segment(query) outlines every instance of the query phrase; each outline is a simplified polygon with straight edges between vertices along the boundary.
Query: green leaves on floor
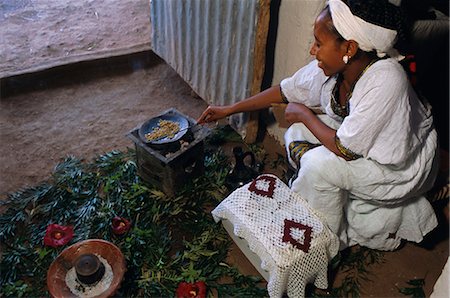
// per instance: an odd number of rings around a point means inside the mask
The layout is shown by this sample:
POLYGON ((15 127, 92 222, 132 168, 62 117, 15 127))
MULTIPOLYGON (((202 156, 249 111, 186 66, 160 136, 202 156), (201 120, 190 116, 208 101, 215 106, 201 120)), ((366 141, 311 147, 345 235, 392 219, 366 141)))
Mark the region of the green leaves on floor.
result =
POLYGON ((228 193, 223 183, 229 166, 227 159, 219 150, 207 153, 205 161, 206 173, 185 186, 179 193, 171 197, 145 183, 137 176, 134 151, 125 152, 113 151, 100 156, 90 163, 69 156, 56 167, 52 179, 40 185, 11 194, 1 207, 8 209, 0 216, 0 237, 3 247, 1 290, 6 296, 28 297, 33 296, 47 296, 46 281, 47 270, 57 255, 70 245, 82 240, 96 238, 112 242, 120 248, 126 259, 127 270, 117 295, 130 297, 145 296, 172 297, 181 282, 205 282, 210 294, 215 293, 221 296, 267 296, 266 288, 258 286, 259 278, 241 275, 236 269, 226 263, 230 240, 224 229, 214 222, 209 212, 228 193), (67 244, 54 247, 45 246, 43 241, 47 225, 73 226, 74 235, 67 244), (115 216, 131 221, 131 227, 125 234, 115 234, 110 223, 115 216))

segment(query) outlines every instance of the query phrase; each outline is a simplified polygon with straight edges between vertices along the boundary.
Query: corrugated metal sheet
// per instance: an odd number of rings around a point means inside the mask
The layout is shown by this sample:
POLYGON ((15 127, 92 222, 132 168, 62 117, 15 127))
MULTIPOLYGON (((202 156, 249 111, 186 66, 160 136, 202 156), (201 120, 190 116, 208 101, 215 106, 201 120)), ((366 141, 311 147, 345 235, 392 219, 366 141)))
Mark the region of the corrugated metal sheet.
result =
POLYGON ((255 38, 259 6, 259 0, 151 0, 152 43, 153 51, 161 57, 178 72, 197 94, 209 103, 222 105, 238 101, 251 95, 254 67, 254 60, 255 38))

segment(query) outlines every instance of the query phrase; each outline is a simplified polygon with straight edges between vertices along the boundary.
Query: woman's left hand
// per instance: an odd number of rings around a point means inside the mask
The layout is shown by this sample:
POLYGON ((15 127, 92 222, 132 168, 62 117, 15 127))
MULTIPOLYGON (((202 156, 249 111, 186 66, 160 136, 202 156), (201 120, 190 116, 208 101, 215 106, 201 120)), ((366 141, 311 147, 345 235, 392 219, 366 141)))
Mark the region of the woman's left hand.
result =
POLYGON ((303 104, 297 103, 289 103, 286 108, 285 113, 285 118, 288 123, 292 124, 297 122, 301 122, 304 123, 310 117, 315 114, 310 110, 310 109, 303 104))

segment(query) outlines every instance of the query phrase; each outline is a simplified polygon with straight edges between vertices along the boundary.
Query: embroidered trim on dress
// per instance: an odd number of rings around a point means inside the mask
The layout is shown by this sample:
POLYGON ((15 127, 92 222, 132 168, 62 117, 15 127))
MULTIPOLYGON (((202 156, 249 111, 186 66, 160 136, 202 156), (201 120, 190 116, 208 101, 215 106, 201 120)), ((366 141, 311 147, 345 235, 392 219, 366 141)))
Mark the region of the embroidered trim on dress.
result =
POLYGON ((295 162, 296 165, 299 165, 301 157, 309 150, 314 148, 320 146, 320 144, 313 144, 306 141, 294 141, 289 144, 289 151, 291 159, 295 162))
POLYGON ((335 84, 332 91, 331 96, 330 104, 332 109, 335 114, 343 118, 344 118, 349 115, 350 108, 349 99, 351 97, 351 93, 350 96, 346 101, 346 105, 341 106, 338 101, 339 97, 339 93, 338 86, 340 85, 340 81, 338 84, 339 77, 335 84))
POLYGON ((289 103, 289 102, 282 89, 281 84, 279 87, 281 95, 281 96, 283 103, 289 103))
POLYGON ((374 59, 366 66, 358 76, 351 86, 345 97, 345 105, 341 105, 339 102, 339 87, 343 79, 341 74, 337 76, 336 82, 331 93, 331 97, 330 104, 332 109, 335 114, 343 118, 349 115, 350 111, 350 104, 349 102, 356 84, 363 75, 371 65, 380 60, 381 59, 374 59))
POLYGON ((338 150, 347 158, 351 160, 355 160, 362 157, 362 155, 359 155, 355 153, 349 149, 342 145, 342 144, 338 136, 335 136, 335 142, 338 150))

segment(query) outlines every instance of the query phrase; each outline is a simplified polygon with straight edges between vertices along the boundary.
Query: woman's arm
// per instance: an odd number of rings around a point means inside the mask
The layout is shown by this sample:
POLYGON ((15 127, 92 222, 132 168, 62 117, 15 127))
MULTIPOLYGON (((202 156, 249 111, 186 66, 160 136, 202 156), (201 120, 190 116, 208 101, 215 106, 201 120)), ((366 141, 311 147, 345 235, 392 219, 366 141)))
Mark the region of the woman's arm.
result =
POLYGON ((351 160, 343 155, 336 145, 336 130, 329 127, 320 120, 315 113, 312 112, 309 108, 302 104, 296 103, 289 103, 286 109, 285 114, 285 118, 290 124, 300 122, 304 124, 324 146, 337 155, 347 160, 351 160))
POLYGON ((236 113, 243 112, 247 112, 254 111, 270 107, 272 103, 279 103, 283 102, 282 96, 280 90, 280 86, 276 85, 261 92, 255 95, 244 100, 238 102, 231 105, 223 106, 209 106, 201 115, 197 120, 198 123, 203 123, 215 121, 226 117, 236 113))

